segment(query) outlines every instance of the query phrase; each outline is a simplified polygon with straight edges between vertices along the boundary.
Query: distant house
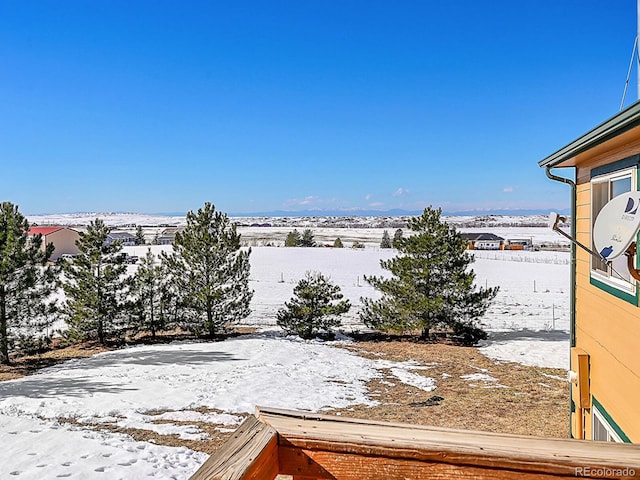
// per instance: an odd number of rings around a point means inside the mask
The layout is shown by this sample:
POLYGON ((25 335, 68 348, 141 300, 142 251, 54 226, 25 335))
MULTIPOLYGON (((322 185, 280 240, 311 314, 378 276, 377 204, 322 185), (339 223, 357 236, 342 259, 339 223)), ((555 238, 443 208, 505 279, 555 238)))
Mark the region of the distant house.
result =
POLYGON ((162 230, 161 234, 156 237, 155 242, 158 245, 172 245, 174 241, 176 233, 184 231, 184 227, 169 227, 162 230))
POLYGON ((108 246, 116 241, 120 241, 123 246, 136 246, 136 241, 135 236, 127 232, 115 231, 111 231, 107 236, 105 242, 108 246))
POLYGON ((80 252, 76 244, 80 237, 78 232, 69 228, 61 226, 31 226, 27 235, 31 237, 37 235, 42 235, 43 240, 42 245, 42 250, 44 250, 48 244, 53 244, 55 248, 50 260, 55 261, 64 254, 76 255, 80 252))
POLYGON ((473 250, 499 250, 503 248, 504 239, 494 234, 488 233, 461 233, 462 238, 468 242, 468 249, 473 250))

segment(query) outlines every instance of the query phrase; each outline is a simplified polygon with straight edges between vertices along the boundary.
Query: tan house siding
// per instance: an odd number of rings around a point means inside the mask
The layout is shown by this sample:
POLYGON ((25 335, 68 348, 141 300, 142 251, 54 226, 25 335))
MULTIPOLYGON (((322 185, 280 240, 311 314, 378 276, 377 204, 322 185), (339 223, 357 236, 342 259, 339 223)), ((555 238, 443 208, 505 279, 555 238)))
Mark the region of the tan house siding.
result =
MULTIPOLYGON (((572 406, 576 414, 572 418, 572 432, 574 436, 589 439, 593 438, 593 417, 596 406, 609 433, 613 431, 621 440, 640 443, 640 316, 639 301, 640 283, 636 282, 636 293, 616 287, 596 275, 591 276, 591 254, 580 248, 576 248, 575 261, 575 320, 574 324, 575 348, 572 352, 571 369, 577 373, 578 385, 572 387, 572 406), (583 411, 579 404, 582 366, 578 357, 584 353, 588 355, 588 400, 583 411)), ((592 228, 591 183, 594 173, 603 174, 621 169, 636 168, 636 189, 640 191, 640 158, 634 157, 640 153, 640 101, 609 119, 540 162, 546 168, 575 167, 575 215, 573 219, 577 241, 592 249, 592 228)))
MULTIPOLYGON (((632 441, 640 443, 640 426, 638 412, 640 405, 640 359, 637 334, 640 330, 640 308, 598 287, 591 284, 591 260, 589 252, 577 248, 576 255, 576 346, 582 349, 590 355, 590 390, 591 398, 595 397, 605 408, 608 414, 632 441)), ((590 183, 586 182, 576 186, 576 239, 585 245, 591 246, 591 194, 590 183)), ((585 438, 592 439, 592 407, 584 412, 585 438)))
POLYGON ((76 241, 79 240, 80 236, 78 232, 74 230, 65 227, 59 228, 54 231, 46 231, 51 228, 45 228, 45 233, 41 232, 39 228, 35 227, 30 230, 30 235, 41 234, 43 239, 42 246, 43 251, 47 245, 53 243, 55 248, 50 260, 55 261, 64 254, 76 254, 80 252, 76 245, 76 241))
POLYGON ((46 236, 45 243, 54 243, 55 249, 51 259, 56 261, 62 254, 76 254, 80 252, 75 242, 80 239, 79 233, 70 229, 64 228, 46 236))

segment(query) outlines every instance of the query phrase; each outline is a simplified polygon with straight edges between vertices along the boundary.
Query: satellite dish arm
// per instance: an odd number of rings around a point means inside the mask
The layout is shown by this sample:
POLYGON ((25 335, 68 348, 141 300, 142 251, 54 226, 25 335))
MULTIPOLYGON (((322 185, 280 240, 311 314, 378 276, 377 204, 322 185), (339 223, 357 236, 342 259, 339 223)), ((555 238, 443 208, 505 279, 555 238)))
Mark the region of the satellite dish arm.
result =
MULTIPOLYGON (((561 221, 565 221, 565 218, 560 216, 556 213, 551 213, 550 222, 551 229, 562 235, 572 243, 578 246, 589 253, 596 258, 604 263, 613 270, 612 262, 604 257, 599 253, 594 251, 572 237, 558 227, 558 223, 561 221)), ((627 257, 627 266, 629 273, 636 281, 640 282, 640 269, 637 269, 635 263, 637 247, 636 246, 636 242, 632 242, 624 253, 627 257)))
POLYGON ((635 261, 636 255, 636 244, 637 243, 633 242, 626 251, 625 254, 627 257, 627 266, 630 274, 635 280, 640 282, 640 270, 636 269, 635 261))
POLYGON ((578 246, 589 253, 595 257, 599 260, 610 264, 608 260, 598 253, 589 248, 560 229, 558 226, 559 221, 565 221, 565 218, 558 215, 556 215, 553 223, 551 226, 552 229, 566 238, 572 243, 578 246))

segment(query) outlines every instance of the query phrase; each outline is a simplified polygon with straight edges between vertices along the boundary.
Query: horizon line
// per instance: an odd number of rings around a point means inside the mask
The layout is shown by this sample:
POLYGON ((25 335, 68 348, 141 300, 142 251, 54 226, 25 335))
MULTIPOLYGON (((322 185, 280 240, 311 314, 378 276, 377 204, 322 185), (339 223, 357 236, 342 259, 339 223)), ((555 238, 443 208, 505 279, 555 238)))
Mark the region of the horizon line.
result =
MULTIPOLYGON (((240 212, 226 213, 230 217, 324 217, 347 216, 414 216, 422 214, 424 210, 411 210, 398 208, 383 210, 359 208, 355 209, 322 209, 300 210, 275 210, 260 212, 240 212)), ((442 210, 442 216, 449 216, 510 215, 547 215, 551 211, 562 213, 569 212, 568 208, 553 209, 533 208, 488 208, 484 209, 474 209, 451 211, 442 210)), ((87 215, 91 214, 102 215, 145 215, 163 217, 185 217, 188 212, 145 212, 123 211, 76 211, 74 212, 37 213, 23 214, 27 216, 78 215, 87 215)))

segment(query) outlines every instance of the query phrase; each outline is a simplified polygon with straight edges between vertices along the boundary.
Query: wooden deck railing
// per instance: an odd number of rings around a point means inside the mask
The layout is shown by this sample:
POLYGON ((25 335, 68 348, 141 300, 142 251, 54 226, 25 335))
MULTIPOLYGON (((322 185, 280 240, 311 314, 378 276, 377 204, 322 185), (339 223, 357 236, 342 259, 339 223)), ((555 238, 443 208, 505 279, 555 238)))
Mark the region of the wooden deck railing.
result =
POLYGON ((211 456, 190 480, 271 480, 281 476, 298 480, 373 480, 514 479, 532 480, 536 479, 583 478, 615 479, 640 478, 640 445, 554 439, 379 422, 274 409, 258 408, 255 416, 249 416, 226 444, 211 456))

